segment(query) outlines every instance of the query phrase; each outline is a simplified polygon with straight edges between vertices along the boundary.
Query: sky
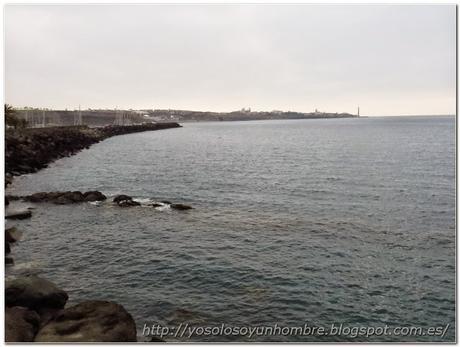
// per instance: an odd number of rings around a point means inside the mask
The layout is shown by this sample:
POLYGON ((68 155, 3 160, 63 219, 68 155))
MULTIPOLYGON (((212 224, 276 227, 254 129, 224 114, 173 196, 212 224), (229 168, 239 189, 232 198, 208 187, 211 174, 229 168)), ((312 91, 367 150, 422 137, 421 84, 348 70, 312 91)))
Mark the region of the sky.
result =
POLYGON ((417 115, 456 114, 456 22, 455 5, 342 4, 183 4, 91 5, 87 4, 45 5, 26 5, 12 4, 5 7, 5 102, 17 107, 29 106, 59 109, 93 108, 146 109, 182 109, 208 111, 229 111, 250 107, 255 111, 287 110, 303 112, 319 111, 356 113, 359 104, 362 115, 417 115))

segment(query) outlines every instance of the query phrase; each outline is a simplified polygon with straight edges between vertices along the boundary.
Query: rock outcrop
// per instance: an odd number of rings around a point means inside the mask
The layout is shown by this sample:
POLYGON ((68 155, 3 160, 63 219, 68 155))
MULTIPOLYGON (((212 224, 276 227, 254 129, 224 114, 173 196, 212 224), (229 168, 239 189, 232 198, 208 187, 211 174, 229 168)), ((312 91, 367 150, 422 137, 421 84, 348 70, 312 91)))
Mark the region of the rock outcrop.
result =
POLYGON ((39 312, 46 309, 59 309, 63 308, 68 299, 67 293, 48 280, 35 276, 26 276, 5 282, 5 303, 7 307, 20 306, 35 310, 39 312))
POLYGON ((5 334, 7 342, 136 342, 136 325, 131 315, 119 304, 108 301, 86 301, 69 308, 64 308, 68 298, 68 294, 49 281, 35 276, 28 276, 5 282, 5 301, 6 305, 5 318, 5 334))
POLYGON ((5 342, 33 342, 40 325, 40 316, 36 312, 24 307, 7 307, 5 310, 5 342))
POLYGON ((61 311, 56 317, 43 327, 39 331, 35 338, 35 342, 136 342, 136 325, 131 315, 120 305, 113 302, 105 301, 87 301, 61 311))

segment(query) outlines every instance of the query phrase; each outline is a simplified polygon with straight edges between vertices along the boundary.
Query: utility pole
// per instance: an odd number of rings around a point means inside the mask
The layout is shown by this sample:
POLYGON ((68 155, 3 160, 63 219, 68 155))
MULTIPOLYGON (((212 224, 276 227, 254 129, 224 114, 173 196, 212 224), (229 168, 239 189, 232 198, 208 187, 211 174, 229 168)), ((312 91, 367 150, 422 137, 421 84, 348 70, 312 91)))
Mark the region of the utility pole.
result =
POLYGON ((45 125, 45 116, 46 118, 45 113, 45 109, 43 109, 42 112, 42 126, 44 129, 45 125))
POLYGON ((360 115, 360 107, 358 106, 357 116, 359 117, 360 115))

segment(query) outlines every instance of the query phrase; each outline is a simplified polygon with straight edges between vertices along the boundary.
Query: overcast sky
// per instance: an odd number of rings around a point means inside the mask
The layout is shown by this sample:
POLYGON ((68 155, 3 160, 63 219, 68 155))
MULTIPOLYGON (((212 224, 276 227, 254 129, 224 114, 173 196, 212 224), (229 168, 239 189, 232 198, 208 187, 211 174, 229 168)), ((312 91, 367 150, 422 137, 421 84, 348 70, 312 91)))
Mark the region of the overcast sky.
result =
POLYGON ((6 5, 5 10, 5 100, 12 105, 75 109, 80 103, 83 108, 164 108, 227 111, 250 107, 254 110, 290 110, 308 112, 316 108, 322 111, 355 113, 359 104, 364 115, 431 114, 454 114, 456 102, 455 5, 360 5, 278 4, 136 5, 81 5, 6 5))

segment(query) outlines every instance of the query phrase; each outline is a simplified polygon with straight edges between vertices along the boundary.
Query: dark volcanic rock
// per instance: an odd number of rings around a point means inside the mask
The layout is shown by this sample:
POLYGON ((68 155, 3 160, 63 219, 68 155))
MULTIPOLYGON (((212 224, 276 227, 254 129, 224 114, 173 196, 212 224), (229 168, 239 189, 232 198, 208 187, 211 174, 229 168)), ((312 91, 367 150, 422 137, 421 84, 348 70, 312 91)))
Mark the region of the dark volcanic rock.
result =
POLYGON ((9 204, 9 200, 7 196, 5 196, 5 206, 8 206, 9 204))
POLYGON ((39 311, 42 309, 51 308, 63 308, 68 298, 68 294, 49 281, 36 276, 26 276, 5 282, 5 303, 7 307, 16 306, 22 306, 39 311))
POLYGON ((24 211, 11 211, 7 213, 6 214, 5 218, 8 219, 19 219, 19 220, 23 219, 30 218, 32 215, 31 211, 27 210, 22 210, 24 211))
POLYGON ((171 204, 170 207, 174 209, 181 210, 187 210, 192 209, 192 207, 188 205, 182 204, 171 204))
POLYGON ((32 202, 41 202, 48 201, 49 199, 49 193, 43 192, 38 192, 26 197, 26 200, 32 202))
POLYGON ((75 203, 74 202, 74 201, 63 195, 60 196, 52 200, 52 203, 60 205, 71 204, 75 203))
POLYGON ((41 128, 13 129, 6 129, 5 134, 5 185, 12 183, 13 176, 35 172, 45 167, 50 163, 57 159, 73 154, 98 142, 112 136, 145 131, 149 131, 180 127, 178 123, 150 123, 128 126, 109 126, 101 128, 90 128, 86 126, 72 126, 41 128))
POLYGON ((106 199, 105 195, 98 191, 91 191, 83 193, 79 191, 68 191, 66 192, 41 192, 30 195, 24 197, 24 200, 36 203, 45 202, 50 202, 56 204, 67 204, 80 203, 86 201, 101 201, 106 199))
POLYGON ((125 195, 118 195, 114 197, 113 202, 115 202, 118 206, 123 207, 139 206, 142 205, 138 202, 134 201, 132 197, 125 195))
POLYGON ((132 197, 125 195, 118 195, 113 198, 113 202, 118 203, 122 201, 128 200, 132 200, 132 197))
POLYGON ((88 191, 83 194, 84 196, 84 200, 87 201, 102 201, 107 199, 107 197, 105 195, 98 191, 88 191))
POLYGON ((48 201, 49 201, 56 204, 69 204, 83 202, 84 200, 84 194, 79 191, 75 191, 71 192, 55 193, 49 193, 52 194, 56 194, 53 196, 54 195, 49 195, 48 201))
POLYGON ((8 241, 5 241, 5 254, 9 254, 11 253, 11 249, 10 244, 8 241))
POLYGON ((38 334, 35 338, 35 342, 136 342, 136 328, 135 323, 131 315, 120 305, 113 302, 105 301, 88 301, 63 310, 51 321, 39 330, 38 334))
POLYGON ((71 192, 66 192, 63 196, 74 202, 83 202, 85 199, 84 194, 79 191, 75 191, 71 192))
POLYGON ((161 201, 161 203, 170 205, 173 204, 169 201, 161 201))
POLYGON ((38 314, 34 311, 28 309, 24 307, 14 307, 10 308, 8 306, 5 310, 5 342, 32 342, 38 330, 40 322, 40 318, 38 314))

